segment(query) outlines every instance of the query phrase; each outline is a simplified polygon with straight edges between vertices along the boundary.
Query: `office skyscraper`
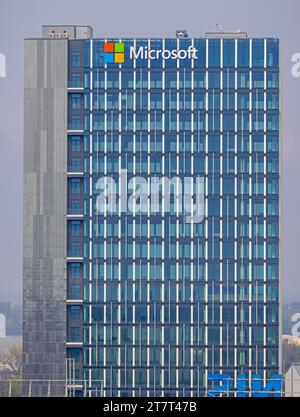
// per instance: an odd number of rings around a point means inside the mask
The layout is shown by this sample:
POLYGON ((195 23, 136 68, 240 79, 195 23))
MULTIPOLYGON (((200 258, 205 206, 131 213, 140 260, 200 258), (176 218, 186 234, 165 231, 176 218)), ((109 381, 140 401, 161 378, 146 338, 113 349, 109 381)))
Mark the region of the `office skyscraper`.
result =
MULTIPOLYGON (((76 395, 135 396, 202 396, 207 394, 208 373, 225 373, 235 378, 242 373, 248 378, 257 373, 266 378, 278 372, 280 366, 279 175, 280 118, 279 81, 279 41, 273 38, 248 38, 245 33, 208 33, 202 38, 190 38, 179 33, 176 39, 94 39, 90 27, 43 27, 43 38, 25 40, 25 208, 24 231, 24 379, 66 380, 66 361, 69 375, 75 376, 76 395), (196 190, 192 202, 184 195, 188 182, 196 190), (202 189, 195 186, 197 178, 203 186, 204 205, 199 197, 202 189), (158 196, 152 196, 156 180, 158 196), (189 207, 196 207, 196 214, 189 207)), ((39 395, 48 386, 40 384, 39 395)))

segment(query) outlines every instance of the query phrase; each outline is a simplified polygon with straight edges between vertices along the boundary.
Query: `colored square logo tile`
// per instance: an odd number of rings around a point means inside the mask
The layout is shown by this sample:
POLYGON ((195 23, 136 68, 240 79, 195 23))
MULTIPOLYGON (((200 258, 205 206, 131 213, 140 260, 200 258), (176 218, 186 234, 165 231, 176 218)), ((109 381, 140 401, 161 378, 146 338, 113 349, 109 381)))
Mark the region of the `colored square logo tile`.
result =
POLYGON ((104 56, 104 62, 107 63, 113 63, 114 61, 114 53, 105 53, 104 56))
POLYGON ((115 53, 115 58, 114 62, 117 63, 124 63, 124 53, 115 53))
POLYGON ((114 51, 117 53, 124 53, 124 43, 122 42, 118 42, 120 43, 115 43, 114 46, 115 47, 114 51))
POLYGON ((114 43, 112 42, 108 42, 110 43, 104 43, 104 52, 107 53, 113 53, 114 51, 114 43))

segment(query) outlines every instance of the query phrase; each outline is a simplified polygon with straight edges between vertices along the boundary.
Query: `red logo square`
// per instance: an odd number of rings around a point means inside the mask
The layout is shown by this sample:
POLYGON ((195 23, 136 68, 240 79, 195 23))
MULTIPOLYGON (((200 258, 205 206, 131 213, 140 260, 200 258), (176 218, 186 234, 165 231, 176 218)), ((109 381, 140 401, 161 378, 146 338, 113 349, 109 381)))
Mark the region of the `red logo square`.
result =
POLYGON ((104 43, 104 52, 108 53, 110 52, 114 52, 114 43, 110 42, 108 43, 104 43))

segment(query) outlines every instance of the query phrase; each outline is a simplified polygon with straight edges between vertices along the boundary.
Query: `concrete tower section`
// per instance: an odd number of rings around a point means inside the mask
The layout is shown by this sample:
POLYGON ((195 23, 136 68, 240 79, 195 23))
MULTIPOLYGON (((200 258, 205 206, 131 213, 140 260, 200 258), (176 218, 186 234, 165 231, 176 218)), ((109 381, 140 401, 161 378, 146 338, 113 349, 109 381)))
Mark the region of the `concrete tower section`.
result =
MULTIPOLYGON (((23 338, 23 379, 28 380, 57 380, 58 394, 63 392, 60 386, 65 385, 66 371, 66 238, 67 228, 66 218, 67 212, 67 144, 68 52, 68 38, 74 39, 78 38, 83 39, 90 36, 91 27, 57 26, 43 26, 43 39, 25 39, 24 122, 24 244, 23 281, 24 285, 23 338)), ((45 386, 37 384, 33 388, 33 395, 44 395, 45 386)))

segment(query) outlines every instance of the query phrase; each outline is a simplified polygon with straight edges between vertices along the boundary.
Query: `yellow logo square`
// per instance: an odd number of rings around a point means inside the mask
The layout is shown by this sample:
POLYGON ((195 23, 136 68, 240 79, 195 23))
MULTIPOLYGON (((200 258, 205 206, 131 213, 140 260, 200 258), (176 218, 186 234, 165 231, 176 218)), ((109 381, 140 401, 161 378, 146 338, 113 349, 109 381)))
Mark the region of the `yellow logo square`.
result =
POLYGON ((115 53, 114 60, 115 63, 124 63, 124 53, 115 53))

